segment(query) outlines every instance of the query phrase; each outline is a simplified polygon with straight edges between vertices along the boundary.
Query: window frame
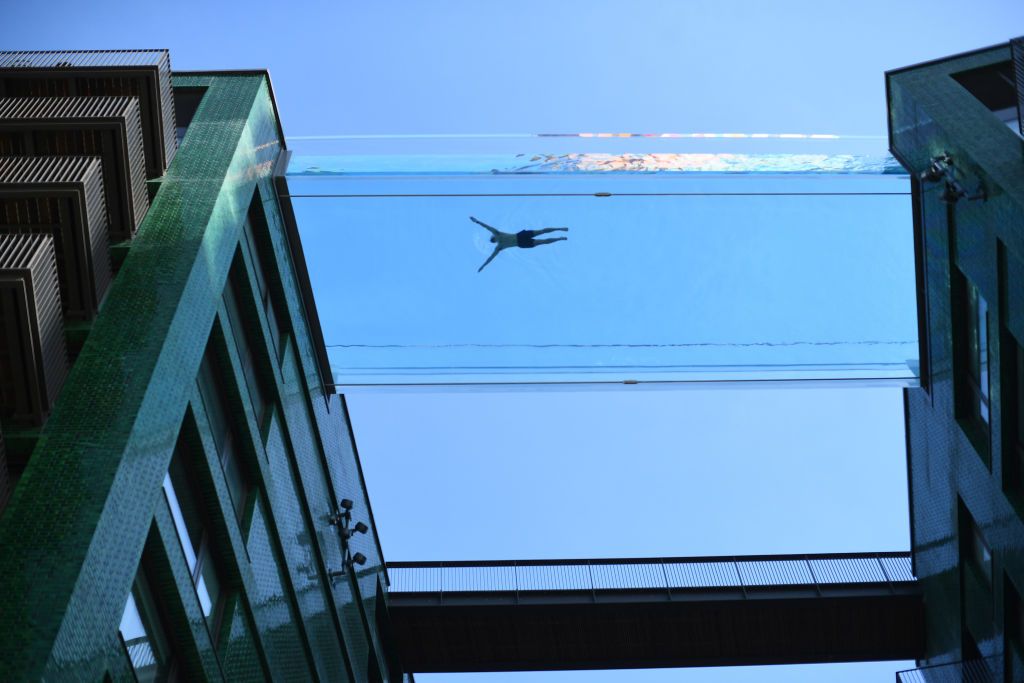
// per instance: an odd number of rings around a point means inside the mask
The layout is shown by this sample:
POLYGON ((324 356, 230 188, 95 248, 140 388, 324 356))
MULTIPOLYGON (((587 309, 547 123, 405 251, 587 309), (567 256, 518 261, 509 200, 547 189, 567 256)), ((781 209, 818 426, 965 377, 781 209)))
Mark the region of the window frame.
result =
POLYGON ((960 269, 956 267, 951 288, 953 309, 954 391, 955 415, 956 419, 987 467, 991 469, 992 408, 991 393, 991 370, 992 348, 990 331, 991 321, 991 307, 978 288, 960 269))
POLYGON ((273 246, 266 218, 263 214, 258 189, 243 223, 242 237, 240 241, 242 249, 248 256, 256 283, 255 298, 262 309, 270 331, 271 345, 278 364, 282 361, 290 328, 288 322, 287 309, 283 304, 283 292, 280 285, 281 279, 273 253, 273 246))
POLYGON ((126 600, 118 628, 118 638, 133 674, 140 683, 151 681, 174 681, 177 677, 178 662, 168 634, 161 608, 153 591, 142 562, 140 562, 126 600), (151 676, 142 676, 131 655, 130 646, 122 628, 130 603, 134 604, 136 613, 156 661, 157 669, 151 676))
POLYGON ((1002 488, 1008 499, 1018 510, 1024 506, 1024 347, 1004 324, 1001 332, 1000 349, 1001 381, 1002 477, 1002 488))
POLYGON ((239 243, 222 295, 225 316, 222 327, 226 337, 230 336, 238 355, 245 387, 238 393, 246 393, 255 418, 260 439, 265 445, 272 416, 279 403, 274 379, 275 351, 272 338, 268 343, 263 333, 260 318, 261 298, 251 285, 243 251, 244 247, 239 243))
POLYGON ((220 357, 221 353, 217 346, 219 342, 215 327, 210 336, 196 378, 196 383, 217 452, 217 459, 226 483, 238 526, 243 533, 247 530, 256 488, 248 464, 244 459, 244 440, 239 432, 240 428, 233 412, 220 357), (218 430, 214 410, 222 416, 223 428, 218 430))
POLYGON ((183 427, 163 484, 163 493, 170 509, 178 540, 188 567, 197 599, 206 619, 211 641, 216 645, 218 641, 228 596, 227 585, 214 557, 211 526, 203 513, 204 505, 200 489, 190 474, 191 465, 194 461, 189 455, 184 440, 183 427), (205 591, 210 607, 208 613, 203 603, 201 590, 205 591), (211 581, 207 571, 212 571, 215 594, 210 596, 211 581), (190 517, 199 529, 189 529, 190 517), (173 471, 177 465, 177 477, 173 471), (177 478, 180 486, 174 485, 177 478), (183 528, 179 526, 179 515, 183 528), (187 504, 192 510, 186 510, 187 504), (198 534, 198 541, 193 540, 198 534))
POLYGON ((1024 675, 1024 600, 1009 575, 1004 572, 1003 613, 1004 668, 1006 681, 1014 680, 1014 676, 1024 675))

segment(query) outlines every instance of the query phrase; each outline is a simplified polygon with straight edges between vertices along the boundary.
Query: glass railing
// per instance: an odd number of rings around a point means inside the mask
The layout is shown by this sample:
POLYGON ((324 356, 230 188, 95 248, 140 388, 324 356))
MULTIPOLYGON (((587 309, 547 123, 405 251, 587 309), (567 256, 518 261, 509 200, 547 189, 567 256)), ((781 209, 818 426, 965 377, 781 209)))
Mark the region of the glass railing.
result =
POLYGON ((780 587, 818 587, 865 585, 891 586, 914 583, 910 553, 742 556, 493 561, 389 562, 390 593, 455 593, 557 591, 623 591, 656 589, 676 591, 718 589, 758 590, 780 587))
POLYGON ((917 669, 898 672, 896 677, 897 683, 996 683, 1002 680, 999 656, 977 659, 923 667, 917 669))
POLYGON ((811 147, 777 151, 791 140, 750 138, 732 151, 713 153, 706 146, 724 139, 549 136, 304 141, 288 164, 287 190, 296 215, 336 384, 342 389, 381 385, 610 384, 754 381, 851 381, 915 385, 918 355, 912 221, 908 178, 886 154, 843 154, 836 139, 800 140, 811 147))

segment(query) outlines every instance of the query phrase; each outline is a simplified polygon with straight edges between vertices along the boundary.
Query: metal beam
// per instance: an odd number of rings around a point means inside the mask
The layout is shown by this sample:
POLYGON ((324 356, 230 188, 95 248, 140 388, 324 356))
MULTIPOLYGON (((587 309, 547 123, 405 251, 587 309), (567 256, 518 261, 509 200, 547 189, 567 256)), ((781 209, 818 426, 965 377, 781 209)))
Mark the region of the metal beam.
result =
POLYGON ((392 563, 389 609, 399 655, 406 672, 437 672, 636 668, 914 659, 923 653, 923 605, 915 579, 909 571, 909 552, 882 554, 481 562, 392 563))

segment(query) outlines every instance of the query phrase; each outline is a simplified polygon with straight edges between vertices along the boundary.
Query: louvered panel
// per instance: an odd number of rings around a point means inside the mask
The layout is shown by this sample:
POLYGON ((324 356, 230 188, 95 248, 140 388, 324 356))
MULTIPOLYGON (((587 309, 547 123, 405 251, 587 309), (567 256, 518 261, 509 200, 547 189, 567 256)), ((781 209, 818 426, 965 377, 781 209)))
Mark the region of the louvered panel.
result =
POLYGON ((65 341, 53 240, 51 235, 0 235, 0 367, 0 395, 4 412, 10 418, 39 426, 45 421, 69 370, 65 341))
POLYGON ((1010 41, 1017 98, 1018 112, 1018 127, 1022 136, 1024 136, 1024 36, 1010 41))
POLYGON ((148 49, 146 50, 61 50, 39 51, 0 51, 0 68, 57 68, 158 66, 166 62, 168 50, 148 49))
POLYGON ((90 320, 95 314, 112 279, 109 250, 106 208, 104 197, 101 160, 97 157, 0 157, 0 233, 25 234, 44 233, 53 235, 60 281, 60 291, 66 317, 79 320, 90 320))
POLYGON ((65 97, 61 98, 0 98, 0 148, 4 147, 3 140, 19 154, 35 156, 50 155, 99 155, 102 160, 105 193, 109 219, 108 228, 111 240, 119 241, 131 239, 150 205, 145 183, 144 153, 137 97, 65 97))
POLYGON ((114 50, 110 51, 0 51, 0 97, 119 96, 139 97, 148 177, 160 177, 176 155, 177 145, 174 99, 172 94, 170 57, 168 50, 114 50))

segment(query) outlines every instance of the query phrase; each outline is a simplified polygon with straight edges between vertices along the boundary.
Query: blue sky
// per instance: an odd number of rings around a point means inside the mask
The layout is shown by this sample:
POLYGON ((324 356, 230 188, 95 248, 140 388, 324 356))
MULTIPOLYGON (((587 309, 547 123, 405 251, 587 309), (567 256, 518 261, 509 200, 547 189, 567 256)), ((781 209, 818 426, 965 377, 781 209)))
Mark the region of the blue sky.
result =
MULTIPOLYGON (((7 2, 0 25, 0 43, 9 49, 168 47, 176 69, 270 68, 286 133, 296 136, 331 134, 584 131, 793 132, 885 136, 884 70, 999 42, 1024 32, 1024 5, 1015 0, 981 0, 970 5, 943 0, 837 2, 728 0, 505 0, 218 2, 159 3, 55 0, 45 3, 7 2)), ((902 549, 908 546, 902 410, 895 390, 810 391, 388 394, 352 395, 350 404, 385 553, 391 559, 713 554, 902 549)), ((537 681, 891 681, 898 662, 879 665, 527 675, 537 681)), ((524 676, 418 676, 426 682, 523 680, 524 676)))

